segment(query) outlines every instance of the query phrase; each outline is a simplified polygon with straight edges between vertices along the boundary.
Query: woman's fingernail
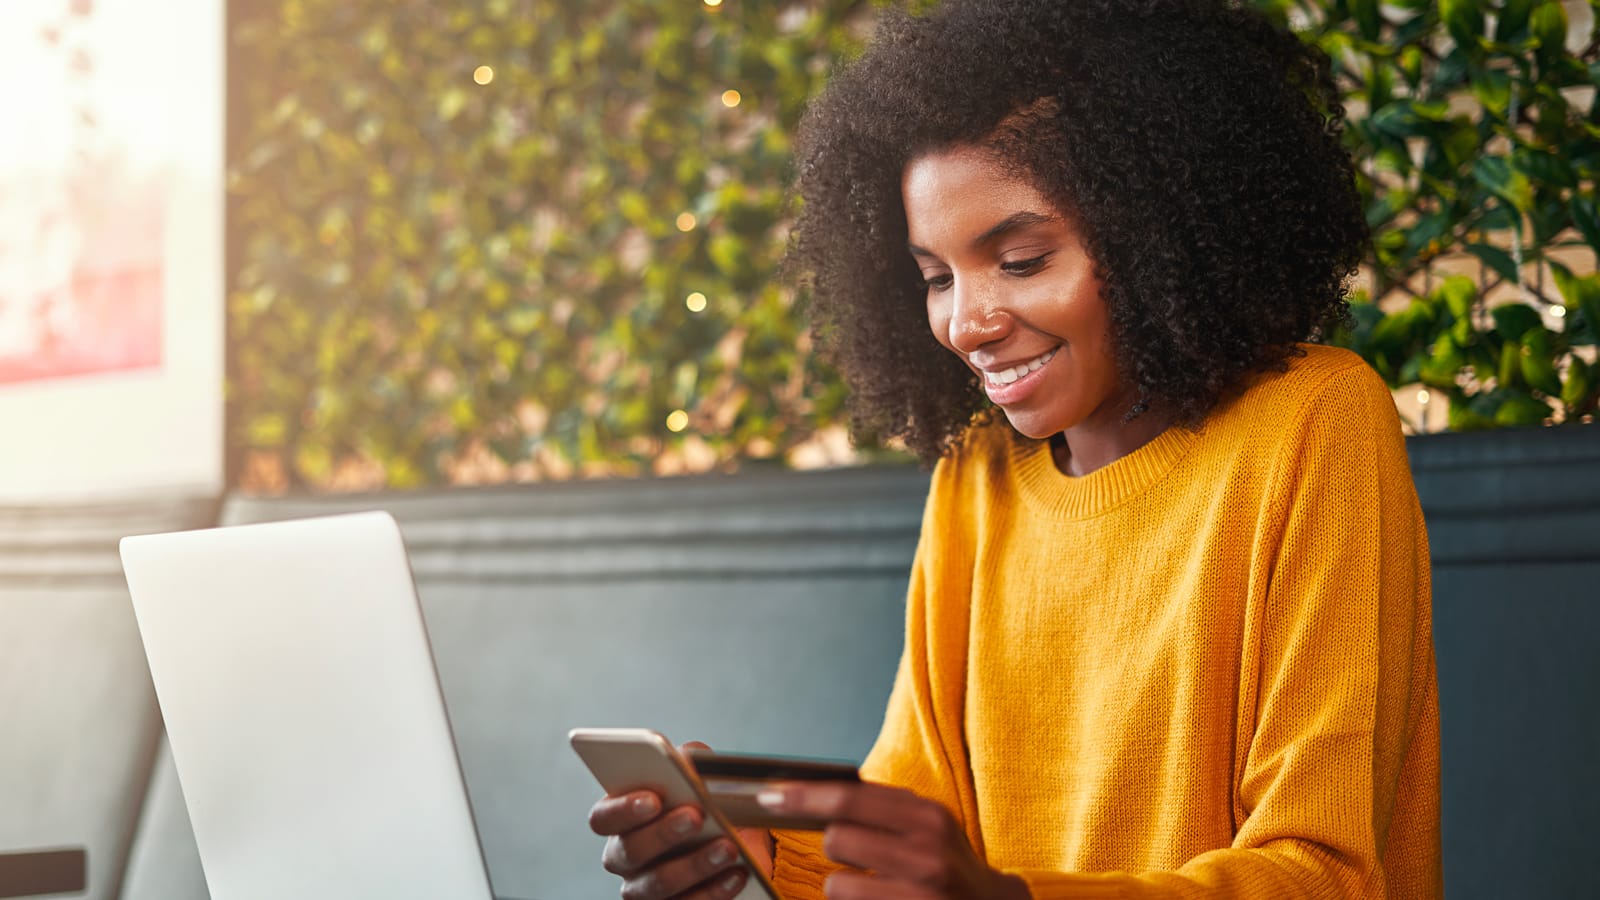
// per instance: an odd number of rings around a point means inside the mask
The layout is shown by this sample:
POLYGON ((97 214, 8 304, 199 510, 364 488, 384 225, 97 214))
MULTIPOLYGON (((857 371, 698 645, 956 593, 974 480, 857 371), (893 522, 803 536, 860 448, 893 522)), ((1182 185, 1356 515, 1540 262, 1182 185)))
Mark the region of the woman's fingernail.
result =
POLYGON ((731 892, 737 888, 744 876, 742 870, 729 875, 721 881, 721 887, 726 891, 731 892))
POLYGON ((632 807, 636 814, 643 815, 654 815, 658 810, 658 802, 652 794, 635 798, 632 802, 632 807))
POLYGON ((759 792, 756 796, 756 801, 762 806, 771 811, 781 811, 786 807, 787 797, 783 790, 770 789, 759 792))
POLYGON ((677 815, 673 819, 671 825, 672 831, 678 835, 685 836, 689 834, 695 827, 695 822, 693 816, 689 813, 685 812, 677 815))
POLYGON ((726 844, 718 843, 713 845, 707 856, 707 860, 712 866, 720 867, 733 860, 733 854, 730 848, 726 844))

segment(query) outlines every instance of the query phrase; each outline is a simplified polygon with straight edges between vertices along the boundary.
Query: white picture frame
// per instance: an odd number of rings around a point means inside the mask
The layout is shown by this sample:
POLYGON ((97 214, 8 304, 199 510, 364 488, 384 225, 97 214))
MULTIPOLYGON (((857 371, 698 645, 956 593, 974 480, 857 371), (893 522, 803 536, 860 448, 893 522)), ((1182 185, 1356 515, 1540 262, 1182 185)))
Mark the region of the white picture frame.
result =
MULTIPOLYGON (((11 234, 10 253, 0 245, 0 289, 10 288, 13 314, 20 294, 62 283, 63 257, 80 268, 142 272, 141 320, 106 329, 102 320, 89 322, 100 336, 124 334, 136 352, 102 354, 103 365, 55 365, 41 352, 42 365, 0 380, 0 503, 173 491, 219 493, 224 481, 225 281, 224 268, 225 0, 31 0, 0 5, 0 115, 11 115, 17 138, 0 142, 0 235, 11 234), (68 238, 37 236, 42 221, 59 222, 62 207, 77 217, 68 238), (151 271, 159 289, 158 306, 148 302, 151 271), (71 184, 72 202, 52 177, 71 184)), ((0 361, 25 359, 37 336, 14 319, 0 339, 0 361)))

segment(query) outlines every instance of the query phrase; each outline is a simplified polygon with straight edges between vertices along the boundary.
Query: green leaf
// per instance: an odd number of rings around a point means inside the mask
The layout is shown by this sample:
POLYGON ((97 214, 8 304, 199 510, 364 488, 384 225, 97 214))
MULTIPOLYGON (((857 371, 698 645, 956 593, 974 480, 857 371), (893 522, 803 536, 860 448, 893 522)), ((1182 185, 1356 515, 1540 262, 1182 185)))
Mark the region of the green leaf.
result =
POLYGON ((1463 165, 1477 156, 1482 141, 1477 128, 1464 122, 1452 129, 1449 133, 1437 146, 1441 148, 1449 166, 1451 175, 1463 165))
POLYGON ((1475 160, 1472 169, 1474 178, 1487 189, 1519 211, 1525 211, 1533 205, 1533 189, 1523 174, 1512 169, 1508 160, 1504 157, 1486 156, 1475 160))
POLYGON ((1407 232, 1406 253, 1412 255, 1429 248, 1438 239, 1448 233, 1453 222, 1453 215, 1449 209, 1425 215, 1407 232))
POLYGON ((1568 202, 1573 224, 1577 227, 1592 251, 1596 254, 1597 260, 1600 260, 1600 214, 1597 210, 1594 198, 1580 194, 1574 194, 1568 202))
POLYGON ((1509 43, 1527 28, 1533 0, 1506 0, 1499 13, 1495 31, 1495 40, 1502 43, 1509 43))
POLYGON ((1514 302, 1493 307, 1490 312, 1500 336, 1512 345, 1519 341, 1531 329, 1542 326, 1542 318, 1537 310, 1527 304, 1514 302))
POLYGON ((1375 325, 1371 333, 1371 352, 1375 359, 1385 360, 1391 369, 1396 369, 1410 353, 1410 346, 1413 342, 1414 326, 1412 318, 1403 311, 1387 315, 1375 325))
POLYGON ((1530 26, 1531 35, 1539 41, 1539 52, 1541 56, 1555 56, 1564 52, 1568 26, 1566 14, 1560 0, 1548 0, 1532 11, 1530 26))
POLYGON ((1543 425, 1553 412, 1547 403, 1520 391, 1510 391, 1505 394, 1495 412, 1493 420, 1496 425, 1503 427, 1537 427, 1543 425))
POLYGON ((1464 432, 1488 429, 1495 425, 1492 417, 1483 415, 1471 406, 1465 397, 1451 396, 1447 416, 1447 426, 1451 431, 1464 432))
POLYGON ((1578 410, 1585 406, 1592 396, 1594 383, 1593 372, 1583 359, 1574 356, 1569 358, 1565 381, 1561 386, 1560 399, 1569 410, 1578 410))
POLYGON ((1396 100, 1377 110, 1368 120, 1371 127, 1388 136, 1401 139, 1428 135, 1436 129, 1435 119, 1423 114, 1430 111, 1425 107, 1419 110, 1419 105, 1411 100, 1396 100))
POLYGON ((1510 388, 1518 385, 1521 379, 1520 344, 1513 340, 1506 340, 1501 344, 1496 371, 1497 387, 1501 389, 1510 388))
POLYGON ((1449 277, 1435 290, 1457 320, 1468 319, 1477 297, 1477 286, 1473 280, 1465 276, 1456 275, 1449 277))
POLYGON ((1477 227, 1484 231, 1500 231, 1520 228, 1520 220, 1516 211, 1507 205, 1503 204, 1497 204, 1483 213, 1477 222, 1477 227))
POLYGON ((1511 155, 1511 164, 1520 171, 1545 184, 1561 187, 1572 188, 1578 185, 1577 177, 1572 167, 1567 161, 1548 151, 1525 148, 1519 148, 1511 155))
POLYGON ((1483 35, 1484 23, 1483 13, 1476 0, 1440 0, 1439 4, 1440 16, 1458 47, 1465 48, 1476 47, 1478 40, 1483 35))
POLYGON ((1467 79, 1471 63, 1466 49, 1457 46, 1444 56, 1435 67, 1432 82, 1433 95, 1440 96, 1447 95, 1467 79))
POLYGON ((1520 273, 1513 257, 1500 248, 1481 243, 1472 243, 1467 245, 1465 249, 1508 282, 1514 284, 1520 283, 1520 273))
POLYGON ((1502 118, 1507 115, 1511 95, 1511 75, 1505 71, 1490 69, 1475 69, 1471 75, 1472 92, 1483 106, 1502 118))
POLYGON ((1398 65, 1408 85, 1415 88, 1420 82, 1422 72, 1423 54, 1420 48, 1412 44, 1402 48, 1398 58, 1398 65))
POLYGON ((1376 41, 1379 37, 1381 31, 1382 19, 1380 13, 1378 0, 1348 0, 1349 6, 1352 16, 1356 20, 1361 36, 1370 41, 1376 41))
POLYGON ((1426 360, 1421 366, 1419 372, 1420 380, 1431 387, 1446 389, 1454 386, 1456 377, 1466 363, 1466 358, 1450 333, 1440 335, 1435 341, 1426 360))
POLYGON ((1565 266, 1555 261, 1548 261, 1559 292, 1565 302, 1564 306, 1567 311, 1567 327, 1570 331, 1580 326, 1579 318, 1594 336, 1600 337, 1600 273, 1578 276, 1565 266))
POLYGON ((1552 397, 1559 395, 1562 387, 1554 367, 1554 356, 1548 332, 1541 326, 1529 330, 1521 339, 1521 363, 1522 375, 1530 387, 1552 397))

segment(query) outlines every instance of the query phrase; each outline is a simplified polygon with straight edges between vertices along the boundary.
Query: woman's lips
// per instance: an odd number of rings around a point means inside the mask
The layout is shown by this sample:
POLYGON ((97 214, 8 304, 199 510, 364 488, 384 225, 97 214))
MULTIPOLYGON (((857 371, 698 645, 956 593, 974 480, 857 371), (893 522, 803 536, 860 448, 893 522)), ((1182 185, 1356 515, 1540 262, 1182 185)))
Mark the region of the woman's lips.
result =
POLYGON ((984 388, 990 400, 998 405, 1002 405, 1019 402, 1032 392, 1041 380, 1041 373, 1060 350, 1058 346, 1023 364, 996 371, 980 370, 984 388))

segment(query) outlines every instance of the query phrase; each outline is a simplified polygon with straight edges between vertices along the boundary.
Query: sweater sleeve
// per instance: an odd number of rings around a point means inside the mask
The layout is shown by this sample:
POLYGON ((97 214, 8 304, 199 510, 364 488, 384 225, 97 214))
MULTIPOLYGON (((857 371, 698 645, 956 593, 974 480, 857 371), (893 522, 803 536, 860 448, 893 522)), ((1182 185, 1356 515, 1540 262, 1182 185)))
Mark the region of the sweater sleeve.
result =
MULTIPOLYGON (((905 644, 879 736, 861 768, 864 780, 901 787, 942 803, 961 821, 979 853, 983 852, 962 727, 971 564, 970 542, 959 539, 972 513, 958 495, 960 464, 954 456, 941 461, 934 471, 907 593, 905 644)), ((785 900, 822 900, 826 877, 840 867, 822 853, 820 833, 775 831, 774 883, 785 900)))
POLYGON ((1235 839, 1230 847, 1201 854, 1175 870, 1086 874, 1022 871, 1035 900, 1078 898, 1367 898, 1440 896, 1438 841, 1409 847, 1387 842, 1399 794, 1411 815, 1432 816, 1437 835, 1437 697, 1431 639, 1430 578, 1426 537, 1392 398, 1377 376, 1363 365, 1331 375, 1309 407, 1295 441, 1279 457, 1263 515, 1266 535, 1279 534, 1278 545, 1255 561, 1270 578, 1263 598, 1247 612, 1235 760, 1235 839), (1423 872, 1424 884, 1395 884, 1386 877, 1386 863, 1406 853, 1422 861, 1396 869, 1423 872))

